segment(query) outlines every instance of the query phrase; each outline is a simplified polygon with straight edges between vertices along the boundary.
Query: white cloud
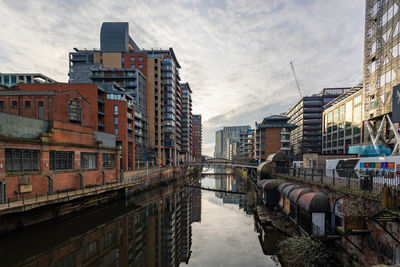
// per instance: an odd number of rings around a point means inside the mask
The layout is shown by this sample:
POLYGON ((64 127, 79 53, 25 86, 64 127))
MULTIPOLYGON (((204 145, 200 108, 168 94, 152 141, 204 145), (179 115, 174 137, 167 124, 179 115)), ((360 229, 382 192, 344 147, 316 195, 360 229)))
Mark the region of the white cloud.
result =
POLYGON ((299 99, 289 64, 293 60, 302 88, 308 93, 314 93, 325 87, 350 86, 362 80, 364 16, 364 0, 318 1, 314 0, 302 1, 262 1, 178 1, 109 1, 103 0, 73 1, 12 1, 0 0, 0 33, 2 37, 0 44, 0 72, 40 72, 61 81, 68 81, 68 53, 74 47, 85 48, 98 48, 100 27, 103 21, 129 21, 130 33, 138 45, 144 48, 173 47, 182 66, 181 79, 190 83, 194 93, 194 112, 203 114, 204 126, 204 153, 212 155, 215 130, 225 125, 245 124, 254 125, 254 121, 274 113, 284 112, 299 99))

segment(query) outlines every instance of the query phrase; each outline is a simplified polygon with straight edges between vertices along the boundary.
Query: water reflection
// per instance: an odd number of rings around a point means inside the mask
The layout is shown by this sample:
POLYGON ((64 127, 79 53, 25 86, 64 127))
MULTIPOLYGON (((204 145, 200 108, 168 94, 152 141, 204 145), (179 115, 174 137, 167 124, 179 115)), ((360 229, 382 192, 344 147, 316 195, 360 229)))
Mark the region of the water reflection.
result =
MULTIPOLYGON (((200 224, 193 224, 193 235, 192 256, 188 266, 276 266, 274 259, 270 256, 266 256, 263 252, 263 248, 260 244, 257 231, 256 231, 252 214, 255 203, 251 198, 251 194, 241 195, 218 192, 202 191, 202 220, 200 224)), ((244 192, 248 192, 251 186, 239 177, 217 175, 212 177, 208 175, 200 180, 203 187, 244 192)))
POLYGON ((118 202, 100 211, 89 212, 82 216, 71 218, 65 218, 58 222, 49 222, 5 235, 0 238, 0 250, 2 266, 150 266, 178 266, 180 262, 188 263, 191 255, 192 233, 192 222, 201 222, 201 193, 199 189, 187 188, 182 185, 166 186, 138 195, 126 202, 118 202), (143 206, 138 206, 130 203, 138 203, 143 206))
POLYGON ((254 200, 249 199, 249 194, 243 195, 204 191, 194 188, 185 187, 185 184, 202 185, 219 189, 246 192, 250 189, 243 179, 230 176, 208 176, 200 180, 185 178, 173 184, 162 186, 135 196, 125 201, 117 202, 100 210, 96 210, 27 228, 21 231, 7 234, 0 237, 1 266, 154 266, 233 266, 275 266, 274 261, 262 253, 268 250, 268 236, 262 235, 264 243, 259 240, 259 229, 255 229, 253 217, 254 200))

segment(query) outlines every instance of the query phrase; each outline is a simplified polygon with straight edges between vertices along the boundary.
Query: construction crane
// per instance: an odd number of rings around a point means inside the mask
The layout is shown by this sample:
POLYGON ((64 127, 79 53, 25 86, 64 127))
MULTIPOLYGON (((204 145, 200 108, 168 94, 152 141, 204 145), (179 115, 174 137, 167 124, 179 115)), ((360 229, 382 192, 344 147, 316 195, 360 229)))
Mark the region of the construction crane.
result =
POLYGON ((296 84, 298 90, 301 98, 303 98, 303 94, 302 94, 300 86, 297 78, 296 75, 293 63, 294 62, 290 62, 290 64, 292 71, 296 84))

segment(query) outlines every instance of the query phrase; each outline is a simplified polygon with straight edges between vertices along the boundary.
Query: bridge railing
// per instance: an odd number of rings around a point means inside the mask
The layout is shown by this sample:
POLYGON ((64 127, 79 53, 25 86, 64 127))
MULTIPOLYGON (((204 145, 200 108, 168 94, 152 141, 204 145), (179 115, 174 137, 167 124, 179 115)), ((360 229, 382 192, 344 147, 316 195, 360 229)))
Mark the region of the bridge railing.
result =
POLYGON ((388 170, 361 170, 343 169, 331 169, 309 168, 289 168, 285 171, 281 170, 277 173, 286 174, 296 178, 323 184, 340 186, 349 188, 377 193, 381 193, 385 185, 396 190, 400 190, 400 171, 388 170))

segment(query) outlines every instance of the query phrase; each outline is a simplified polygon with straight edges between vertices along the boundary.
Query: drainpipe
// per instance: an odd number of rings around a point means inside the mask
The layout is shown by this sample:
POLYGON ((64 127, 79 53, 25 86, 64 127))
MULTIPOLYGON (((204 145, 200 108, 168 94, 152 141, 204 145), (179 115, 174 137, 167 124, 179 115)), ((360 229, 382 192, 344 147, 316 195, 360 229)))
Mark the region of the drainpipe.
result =
POLYGON ((79 173, 80 183, 80 189, 83 190, 84 188, 83 184, 84 186, 84 172, 79 172, 78 175, 79 173))
POLYGON ((47 175, 48 181, 48 194, 53 194, 54 192, 54 188, 53 184, 54 178, 54 174, 50 174, 52 175, 47 175))

